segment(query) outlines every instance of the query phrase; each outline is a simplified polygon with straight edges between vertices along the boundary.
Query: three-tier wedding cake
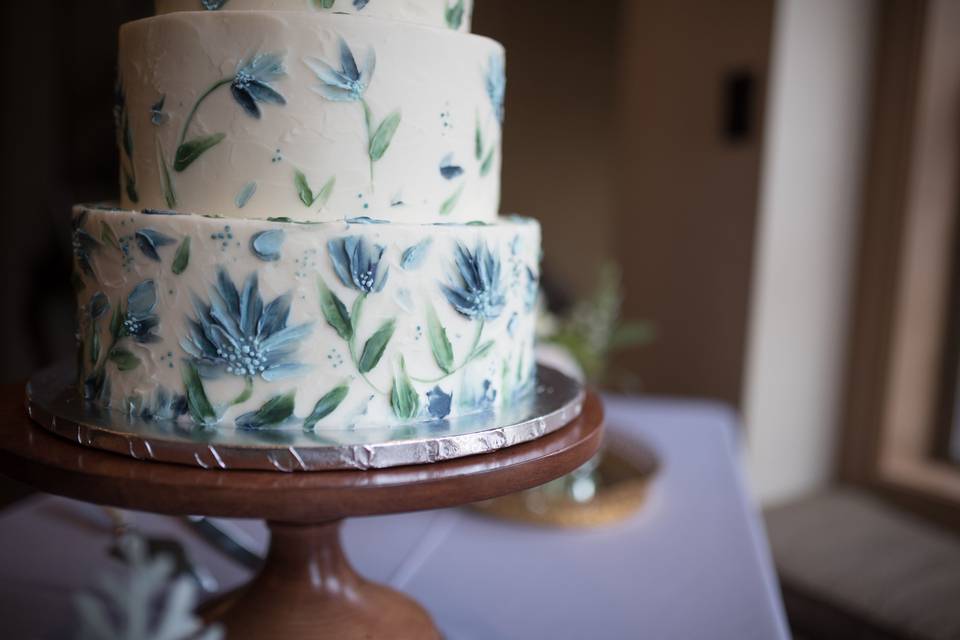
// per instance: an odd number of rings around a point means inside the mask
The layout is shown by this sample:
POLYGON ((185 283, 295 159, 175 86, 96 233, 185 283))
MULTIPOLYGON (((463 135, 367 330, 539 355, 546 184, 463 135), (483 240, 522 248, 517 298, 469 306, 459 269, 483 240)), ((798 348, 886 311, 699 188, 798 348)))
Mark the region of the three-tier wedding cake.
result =
POLYGON ((293 426, 313 430, 392 426, 497 410, 529 394, 535 373, 533 343, 540 251, 539 225, 530 219, 498 217, 501 131, 505 82, 503 49, 496 41, 469 34, 470 0, 157 0, 157 15, 122 26, 115 106, 122 192, 120 206, 76 206, 73 217, 80 381, 87 402, 146 419, 177 420, 242 429, 293 426))

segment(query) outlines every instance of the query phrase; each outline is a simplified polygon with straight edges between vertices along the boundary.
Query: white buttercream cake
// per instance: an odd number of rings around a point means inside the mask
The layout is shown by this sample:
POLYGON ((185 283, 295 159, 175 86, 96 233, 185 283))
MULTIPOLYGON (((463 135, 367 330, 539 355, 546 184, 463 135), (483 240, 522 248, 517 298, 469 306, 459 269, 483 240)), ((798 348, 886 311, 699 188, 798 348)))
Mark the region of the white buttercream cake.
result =
POLYGON ((115 111, 121 171, 121 205, 80 205, 74 211, 75 286, 77 290, 80 385, 87 402, 146 419, 175 420, 211 427, 337 429, 393 426, 497 410, 530 396, 535 374, 533 343, 540 254, 539 225, 530 219, 498 216, 501 133, 505 79, 503 49, 497 42, 469 33, 471 3, 467 0, 157 0, 157 15, 122 26, 115 111))

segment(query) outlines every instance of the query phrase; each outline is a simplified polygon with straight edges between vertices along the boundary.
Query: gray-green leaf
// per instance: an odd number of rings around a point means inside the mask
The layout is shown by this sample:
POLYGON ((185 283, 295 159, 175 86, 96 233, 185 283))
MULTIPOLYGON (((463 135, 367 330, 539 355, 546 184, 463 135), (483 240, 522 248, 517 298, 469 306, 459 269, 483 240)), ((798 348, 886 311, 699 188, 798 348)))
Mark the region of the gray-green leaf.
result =
POLYGON ((315 7, 323 9, 329 9, 333 7, 335 0, 312 0, 315 7))
POLYGON ((475 158, 479 161, 483 155, 483 151, 484 147, 482 133, 479 121, 479 118, 477 118, 475 134, 475 158))
POLYGON ((258 410, 240 415, 235 422, 236 426, 241 429, 256 429, 269 426, 274 426, 285 421, 293 415, 295 403, 295 391, 291 391, 286 394, 275 396, 262 405, 258 410))
POLYGON ((177 207, 177 201, 172 180, 162 147, 158 138, 156 141, 157 161, 160 169, 160 174, 161 189, 163 193, 166 205, 170 209, 177 207))
POLYGON ((329 415, 336 410, 348 394, 349 388, 347 385, 340 385, 323 396, 316 404, 312 412, 305 420, 303 426, 305 430, 312 430, 318 422, 329 415))
POLYGON ((453 372, 454 368, 454 356, 451 343, 448 338, 446 330, 440 322, 432 305, 428 305, 427 314, 427 321, 428 337, 431 349, 435 362, 441 370, 448 374, 453 372))
POLYGON ((294 183, 301 201, 305 206, 310 207, 313 205, 315 198, 305 175, 302 171, 296 169, 294 177, 294 183))
POLYGON ((114 340, 118 339, 123 326, 124 312, 122 308, 122 303, 118 303, 114 308, 110 323, 110 331, 111 335, 114 340))
POLYGON ((447 26, 452 29, 459 29, 462 23, 464 14, 464 5, 463 0, 457 0, 453 6, 446 6, 445 15, 447 26))
POLYGON ((493 160, 496 148, 492 146, 487 155, 483 161, 480 168, 480 174, 482 178, 489 174, 493 164, 493 160))
POLYGON ((478 360, 483 358, 488 355, 495 345, 494 341, 490 340, 483 344, 475 350, 470 359, 473 360, 478 360))
POLYGON ((377 161, 381 159, 387 150, 401 121, 401 113, 395 110, 382 121, 371 138, 369 148, 369 155, 372 161, 377 161))
POLYGON ((135 178, 127 171, 126 167, 124 167, 122 172, 124 177, 125 187, 128 199, 133 203, 137 203, 139 200, 139 195, 137 189, 135 178))
POLYGON ((191 236, 186 236, 178 248, 171 266, 172 272, 176 275, 182 274, 187 268, 189 264, 190 256, 191 236))
POLYGON ((331 176, 327 181, 315 195, 314 198, 314 204, 318 204, 322 207, 325 206, 332 194, 336 181, 336 176, 331 176))
POLYGON ((322 277, 318 277, 319 298, 321 310, 327 322, 337 333, 343 340, 350 340, 353 335, 353 329, 350 316, 344 304, 327 286, 322 277))
POLYGON ((449 215, 455 208, 463 191, 464 185, 462 185, 445 201, 442 204, 439 211, 439 215, 444 216, 449 215))
POLYGON ((110 361, 117 365, 119 371, 128 371, 137 368, 141 363, 139 359, 130 351, 119 347, 115 347, 109 352, 108 357, 110 361))
POLYGON ((216 413, 206 395, 199 373, 193 363, 187 362, 182 371, 182 377, 185 389, 189 412, 196 423, 205 425, 214 423, 218 420, 216 413))
POLYGON ((101 241, 110 245, 117 249, 120 249, 120 245, 115 233, 109 225, 105 221, 101 221, 100 226, 101 230, 100 237, 101 241))
POLYGON ((400 365, 400 372, 394 379, 390 394, 391 406, 393 411, 398 418, 408 420, 413 418, 418 414, 420 402, 419 396, 414 388, 406 371, 404 359, 401 356, 400 365))
POLYGON ((195 161, 204 153, 221 142, 226 137, 224 133, 217 133, 199 137, 185 142, 177 149, 173 167, 176 172, 181 172, 191 165, 195 161))
POLYGON ((390 319, 382 324, 380 328, 369 338, 365 344, 358 363, 358 369, 361 374, 367 373, 377 366, 384 352, 387 345, 394 334, 396 323, 395 319, 390 319))

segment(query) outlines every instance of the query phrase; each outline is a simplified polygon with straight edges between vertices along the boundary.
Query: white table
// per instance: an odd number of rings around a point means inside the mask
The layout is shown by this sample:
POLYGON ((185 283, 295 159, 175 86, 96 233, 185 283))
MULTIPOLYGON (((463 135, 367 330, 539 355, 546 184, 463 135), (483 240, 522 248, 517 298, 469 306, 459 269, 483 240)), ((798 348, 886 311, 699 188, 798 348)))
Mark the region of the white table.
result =
MULTIPOLYGON (((489 520, 464 509, 349 520, 344 529, 345 549, 358 570, 372 579, 403 589, 425 605, 451 640, 510 638, 622 638, 766 640, 789 637, 764 531, 756 509, 748 499, 742 474, 737 419, 730 411, 717 404, 607 397, 608 428, 630 438, 642 438, 659 453, 663 465, 644 509, 628 522, 610 528, 588 531, 556 531, 489 520)), ((112 566, 105 553, 112 541, 110 519, 96 506, 50 496, 37 496, 0 513, 0 613, 6 638, 70 638, 73 627, 70 593, 92 584, 96 575, 112 566)), ((246 571, 214 552, 175 518, 142 513, 133 516, 139 530, 181 539, 195 560, 209 568, 224 589, 237 586, 248 578, 246 571)), ((265 546, 265 530, 255 522, 239 523, 261 549, 265 546)))

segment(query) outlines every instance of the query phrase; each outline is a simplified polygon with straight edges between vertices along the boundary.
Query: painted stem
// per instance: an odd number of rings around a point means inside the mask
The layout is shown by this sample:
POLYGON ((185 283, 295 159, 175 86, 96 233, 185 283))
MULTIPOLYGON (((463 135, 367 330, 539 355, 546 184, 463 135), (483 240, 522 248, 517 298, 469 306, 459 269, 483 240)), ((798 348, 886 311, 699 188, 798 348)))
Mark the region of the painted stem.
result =
POLYGON ((200 106, 204 101, 208 97, 219 88, 233 82, 233 77, 225 78, 217 82, 213 85, 204 93, 200 97, 194 105, 184 123, 177 146, 177 150, 184 144, 190 126, 200 106))
POLYGON ((361 98, 360 101, 363 107, 368 141, 367 153, 369 164, 369 172, 371 192, 374 192, 374 162, 370 154, 370 150, 374 133, 373 120, 373 115, 365 99, 361 98))
POLYGON ((436 378, 422 378, 410 375, 410 378, 417 382, 429 384, 440 382, 462 369, 472 362, 477 351, 485 324, 484 319, 479 321, 474 340, 468 355, 463 362, 448 373, 436 378))

